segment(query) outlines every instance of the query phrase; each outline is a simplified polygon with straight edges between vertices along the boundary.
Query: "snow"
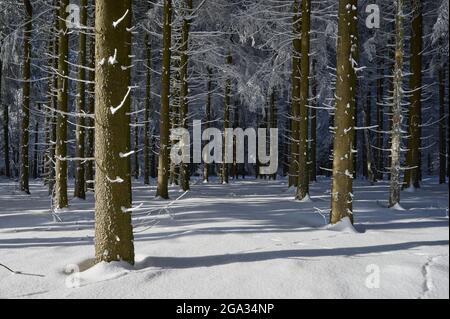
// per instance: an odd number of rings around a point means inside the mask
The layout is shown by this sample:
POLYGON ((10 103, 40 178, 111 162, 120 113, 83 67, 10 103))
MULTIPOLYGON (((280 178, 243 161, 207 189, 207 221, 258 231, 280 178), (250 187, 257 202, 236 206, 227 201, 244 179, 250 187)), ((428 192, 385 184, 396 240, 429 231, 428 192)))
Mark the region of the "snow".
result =
MULTIPOLYGON (((140 181, 134 183, 134 208, 132 214, 135 227, 136 264, 132 266, 122 262, 94 264, 94 227, 93 194, 88 192, 87 201, 71 200, 69 209, 59 214, 63 222, 53 222, 47 190, 38 182, 31 182, 31 195, 16 194, 16 183, 0 178, 0 263, 22 274, 15 274, 0 266, 0 298, 283 298, 449 298, 449 274, 448 187, 428 179, 417 193, 402 192, 402 204, 406 210, 402 212, 380 206, 377 201, 385 201, 389 194, 389 184, 385 182, 372 185, 365 181, 355 180, 354 201, 354 226, 347 220, 332 226, 324 227, 324 216, 316 211, 329 213, 331 180, 322 178, 310 186, 311 203, 294 201, 285 180, 271 181, 250 179, 243 181, 232 181, 225 188, 213 177, 208 184, 193 182, 192 190, 181 199, 174 202, 154 199, 156 190, 154 186, 146 186, 140 181)), ((170 189, 172 201, 179 195, 177 186, 170 189)))

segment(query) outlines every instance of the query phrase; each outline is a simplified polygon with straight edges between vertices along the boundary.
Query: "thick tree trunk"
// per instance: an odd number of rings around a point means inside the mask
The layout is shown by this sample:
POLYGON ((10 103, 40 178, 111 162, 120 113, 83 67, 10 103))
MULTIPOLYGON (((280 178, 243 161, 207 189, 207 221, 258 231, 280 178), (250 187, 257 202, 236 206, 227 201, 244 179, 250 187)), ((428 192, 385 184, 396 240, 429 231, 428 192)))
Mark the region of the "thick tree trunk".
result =
POLYGON ((336 105, 335 118, 334 145, 333 150, 333 171, 331 219, 331 223, 335 224, 347 216, 353 223, 353 166, 355 125, 354 112, 356 100, 356 66, 353 60, 353 56, 357 49, 357 0, 339 0, 338 40, 337 53, 336 105))
POLYGON ((31 68, 31 55, 30 40, 32 29, 32 25, 33 9, 30 0, 24 0, 26 18, 25 27, 23 35, 23 43, 24 49, 23 56, 24 60, 23 73, 23 98, 21 116, 22 114, 21 141, 21 153, 20 180, 20 190, 29 194, 29 131, 30 109, 30 90, 31 68))
POLYGON ((411 39, 410 84, 411 95, 410 100, 410 105, 408 121, 409 138, 408 142, 407 163, 408 169, 405 174, 405 188, 409 187, 420 188, 420 182, 421 176, 420 172, 421 142, 421 131, 422 85, 422 50, 423 46, 422 41, 423 32, 422 19, 422 0, 413 0, 412 3, 413 8, 412 31, 411 39))
POLYGON ((145 37, 146 55, 146 98, 145 102, 144 123, 144 160, 144 184, 149 186, 150 182, 150 151, 151 153, 150 144, 150 139, 151 141, 150 132, 150 123, 151 101, 151 67, 152 63, 151 58, 152 58, 151 49, 150 35, 146 33, 145 37))
POLYGON ((439 71, 438 79, 439 83, 439 119, 440 117, 439 126, 439 165, 440 169, 439 180, 440 184, 446 184, 446 167, 447 163, 446 159, 447 149, 446 133, 445 126, 446 128, 445 117, 445 75, 446 69, 445 64, 439 71))
POLYGON ((163 59, 161 83, 161 98, 160 121, 160 143, 158 173, 157 195, 165 199, 169 199, 168 188, 169 158, 169 140, 170 118, 169 114, 170 104, 169 98, 170 92, 170 71, 171 49, 171 36, 172 6, 172 0, 164 0, 164 14, 163 37, 163 59))
POLYGON ((56 135, 56 149, 55 186, 55 205, 57 209, 68 207, 67 186, 67 116, 64 114, 68 112, 68 81, 69 71, 67 62, 69 58, 68 45, 68 27, 67 29, 65 18, 67 14, 66 9, 69 2, 68 0, 60 0, 59 5, 59 29, 60 33, 58 35, 59 42, 58 67, 58 109, 56 135))
MULTIPOLYGON (((78 72, 77 93, 76 109, 78 114, 76 130, 76 158, 81 159, 85 158, 85 118, 79 114, 81 114, 86 111, 86 101, 85 94, 86 84, 85 86, 86 74, 85 70, 86 62, 86 30, 80 28, 79 33, 78 72)), ((84 199, 86 198, 85 191, 85 161, 81 160, 76 160, 75 163, 76 168, 75 175, 74 196, 77 198, 84 199)), ((80 0, 80 23, 81 27, 87 27, 87 0, 80 0)))
POLYGON ((401 161, 402 115, 402 91, 403 74, 402 70, 403 66, 403 45, 404 41, 403 18, 403 0, 396 0, 396 11, 395 44, 395 61, 393 79, 393 92, 392 117, 391 140, 391 144, 390 195, 389 203, 391 208, 400 203, 400 198, 401 184, 400 180, 401 166, 401 161))
POLYGON ((131 0, 123 0, 119 2, 112 2, 108 0, 97 0, 95 29, 96 33, 96 79, 95 92, 96 96, 95 115, 96 126, 95 133, 95 156, 96 160, 95 207, 96 216, 95 239, 95 248, 96 262, 124 261, 134 264, 133 232, 131 222, 131 214, 127 211, 131 206, 129 158, 119 155, 129 153, 130 97, 130 91, 131 69, 129 68, 131 39, 131 0))
POLYGON ((296 197, 297 200, 303 200, 309 197, 309 190, 308 139, 308 133, 309 97, 310 57, 309 59, 310 48, 311 0, 302 0, 301 11, 302 9, 301 20, 301 63, 300 96, 299 130, 298 178, 297 192, 296 197))
POLYGON ((299 0, 294 0, 293 36, 292 70, 292 80, 291 115, 291 135, 290 158, 289 181, 289 187, 293 186, 297 187, 298 183, 298 179, 299 165, 298 161, 299 155, 298 145, 299 141, 299 127, 300 97, 300 80, 301 74, 300 70, 301 66, 300 64, 301 48, 301 30, 300 7, 299 0))

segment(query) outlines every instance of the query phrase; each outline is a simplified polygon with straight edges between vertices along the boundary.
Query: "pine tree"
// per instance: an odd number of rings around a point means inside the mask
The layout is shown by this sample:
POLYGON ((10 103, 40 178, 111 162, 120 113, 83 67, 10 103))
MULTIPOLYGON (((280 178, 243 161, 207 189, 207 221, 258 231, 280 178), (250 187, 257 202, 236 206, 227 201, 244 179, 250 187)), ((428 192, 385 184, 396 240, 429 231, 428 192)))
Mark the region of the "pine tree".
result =
POLYGON ((85 118, 81 114, 86 111, 86 102, 85 91, 86 87, 85 83, 86 79, 86 74, 85 70, 86 62, 86 31, 85 27, 87 26, 87 0, 80 0, 80 20, 79 41, 78 64, 77 100, 76 103, 77 114, 76 139, 76 163, 74 194, 75 198, 86 199, 85 190, 85 167, 84 160, 80 160, 85 157, 85 118))
POLYGON ((69 0, 60 0, 59 5, 59 13, 58 54, 58 90, 57 99, 58 103, 56 133, 56 149, 55 156, 56 160, 55 175, 55 206, 59 209, 64 208, 68 206, 67 187, 67 124, 68 100, 68 77, 69 73, 68 64, 68 30, 65 17, 66 17, 66 9, 69 3, 69 0))
POLYGON ((29 194, 29 132, 30 110, 30 91, 31 69, 31 46, 30 41, 32 29, 33 9, 30 0, 24 0, 26 20, 23 36, 23 43, 24 50, 23 55, 24 59, 23 74, 23 98, 21 114, 22 116, 21 139, 21 155, 20 178, 20 190, 29 194))
POLYGON ((395 35, 395 59, 393 79, 392 119, 391 136, 391 166, 390 170, 391 174, 390 185, 390 196, 389 203, 391 208, 400 203, 400 195, 401 185, 400 180, 401 164, 400 159, 401 161, 402 115, 402 92, 403 74, 402 70, 403 66, 404 44, 403 15, 403 0, 396 0, 395 35))
POLYGON ((445 112, 445 85, 446 69, 445 64, 440 68, 438 72, 439 92, 439 119, 440 117, 439 126, 439 165, 440 169, 439 180, 440 184, 446 184, 446 167, 447 163, 446 158, 447 150, 448 146, 446 140, 446 133, 445 126, 446 128, 445 117, 446 119, 445 112))
POLYGON ((354 110, 356 101, 356 87, 357 83, 356 78, 354 55, 357 49, 357 0, 339 0, 338 27, 337 61, 336 88, 336 103, 334 137, 333 160, 333 170, 331 219, 331 223, 334 224, 347 217, 353 222, 353 166, 355 125, 354 110))
POLYGON ((150 157, 150 151, 151 153, 150 143, 151 139, 150 134, 150 123, 151 101, 151 67, 152 63, 151 59, 152 57, 151 50, 151 46, 150 35, 147 33, 144 40, 146 48, 146 96, 145 100, 144 125, 144 184, 149 185, 150 183, 150 164, 151 166, 150 157))
POLYGON ((2 85, 3 75, 2 77, 3 66, 2 61, 0 56, 0 105, 3 109, 3 137, 4 143, 3 148, 4 152, 5 174, 7 177, 11 177, 9 152, 10 154, 9 145, 9 108, 7 103, 2 103, 2 85))
POLYGON ((405 174, 405 187, 409 187, 420 188, 420 181, 421 177, 420 170, 421 145, 422 91, 422 54, 423 48, 422 39, 423 35, 422 0, 412 0, 413 12, 411 41, 410 78, 410 88, 411 92, 408 129, 409 133, 407 159, 407 163, 408 169, 405 174))
POLYGON ((298 145, 299 137, 299 122, 298 124, 300 107, 300 80, 301 74, 300 70, 301 66, 300 55, 301 57, 301 42, 300 38, 302 29, 301 30, 300 7, 299 0, 294 0, 293 37, 292 68, 292 86, 291 109, 291 136, 290 157, 289 180, 289 187, 298 185, 298 179, 299 165, 298 161, 299 155, 299 149, 298 145))
MULTIPOLYGON (((211 125, 211 112, 212 90, 212 71, 210 67, 208 67, 207 70, 208 74, 207 87, 207 97, 205 113, 205 130, 207 130, 211 125)), ((205 182, 209 182, 209 177, 210 165, 208 162, 208 153, 206 154, 207 158, 204 158, 204 166, 203 181, 205 182)))
POLYGON ((118 2, 112 2, 108 0, 97 0, 95 25, 96 35, 96 69, 95 92, 96 96, 95 115, 95 152, 96 166, 95 189, 95 215, 96 219, 95 238, 95 253, 97 262, 104 261, 108 262, 121 260, 134 264, 133 234, 130 213, 126 211, 131 208, 131 181, 129 177, 129 158, 119 155, 129 153, 130 99, 129 101, 131 74, 131 70, 129 66, 131 49, 131 21, 132 15, 131 0, 125 0, 118 2))
POLYGON ((170 111, 170 103, 169 99, 170 91, 170 72, 171 50, 171 38, 172 28, 171 24, 172 20, 172 0, 164 0, 164 13, 163 36, 163 60, 161 82, 161 97, 160 120, 160 143, 158 171, 158 176, 157 195, 165 199, 169 199, 168 188, 169 158, 169 140, 170 118, 169 109, 170 111))
POLYGON ((299 124, 298 161, 298 181, 296 199, 299 200, 303 200, 309 196, 309 177, 308 154, 308 137, 309 95, 310 57, 309 59, 310 49, 310 37, 311 15, 311 0, 302 0, 301 11, 301 48, 300 71, 301 76, 300 81, 300 109, 298 126, 299 124))
MULTIPOLYGON (((221 174, 221 184, 229 184, 229 173, 228 164, 226 160, 228 156, 227 152, 228 152, 225 141, 227 141, 227 129, 230 128, 230 119, 231 97, 231 80, 228 76, 225 82, 225 94, 224 92, 225 99, 224 103, 223 124, 223 156, 221 174)), ((226 58, 226 65, 231 66, 233 62, 231 51, 230 50, 226 58)))

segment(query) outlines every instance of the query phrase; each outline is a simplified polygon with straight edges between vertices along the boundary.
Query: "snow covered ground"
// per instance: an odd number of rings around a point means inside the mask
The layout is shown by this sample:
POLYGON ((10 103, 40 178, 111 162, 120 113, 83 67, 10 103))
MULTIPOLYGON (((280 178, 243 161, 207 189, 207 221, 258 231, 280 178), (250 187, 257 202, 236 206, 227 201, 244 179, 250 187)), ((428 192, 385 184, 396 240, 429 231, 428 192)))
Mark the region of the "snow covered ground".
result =
MULTIPOLYGON (((388 197, 386 182, 371 186, 365 181, 355 182, 355 228, 345 222, 332 228, 326 227, 330 182, 324 178, 311 186, 311 202, 300 203, 293 200, 293 190, 287 190, 286 181, 240 181, 227 185, 197 183, 186 196, 171 205, 168 213, 158 210, 169 202, 154 199, 155 188, 144 187, 141 182, 134 185, 134 206, 143 205, 134 212, 136 263, 134 267, 119 263, 91 266, 94 253, 93 234, 93 198, 91 193, 86 202, 73 199, 68 210, 57 214, 63 222, 54 222, 49 210, 50 202, 45 189, 38 183, 32 183, 30 196, 17 193, 15 183, 2 179, 0 183, 0 263, 10 268, 28 274, 14 274, 0 266, 0 298, 301 298, 449 298, 449 250, 448 185, 440 186, 432 179, 426 181, 421 192, 402 192, 402 205, 405 210, 384 208, 388 197), (78 268, 83 272, 73 274, 78 268)), ((173 199, 183 194, 174 187, 171 194, 173 199)))

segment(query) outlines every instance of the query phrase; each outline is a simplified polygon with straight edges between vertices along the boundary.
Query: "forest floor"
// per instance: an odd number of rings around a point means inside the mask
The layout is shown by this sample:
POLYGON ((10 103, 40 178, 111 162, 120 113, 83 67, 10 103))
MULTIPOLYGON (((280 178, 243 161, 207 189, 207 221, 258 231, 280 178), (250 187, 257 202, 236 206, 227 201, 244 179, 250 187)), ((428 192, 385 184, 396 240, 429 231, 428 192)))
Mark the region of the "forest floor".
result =
MULTIPOLYGON (((94 250, 94 230, 93 195, 89 193, 87 201, 71 200, 69 209, 58 213, 60 220, 55 222, 50 210, 50 201, 46 190, 39 181, 31 184, 31 195, 24 195, 17 192, 15 183, 0 178, 0 263, 23 274, 15 274, 0 265, 0 298, 293 298, 449 298, 449 231, 448 208, 449 193, 447 185, 439 186, 432 177, 426 180, 420 192, 402 192, 402 209, 387 209, 388 183, 378 183, 373 186, 364 181, 357 181, 355 187, 355 227, 345 223, 329 228, 325 226, 330 205, 330 180, 322 179, 311 185, 311 201, 302 203, 293 200, 294 189, 287 190, 286 181, 245 180, 233 182, 229 185, 196 183, 184 197, 172 203, 167 211, 162 210, 169 202, 154 199, 155 188, 144 186, 140 181, 134 184, 134 206, 143 205, 134 211, 136 265, 132 267, 122 263, 102 264, 91 267, 94 250), (78 269, 83 272, 69 274, 78 269)), ((174 187, 171 191, 172 200, 183 194, 174 187)))

